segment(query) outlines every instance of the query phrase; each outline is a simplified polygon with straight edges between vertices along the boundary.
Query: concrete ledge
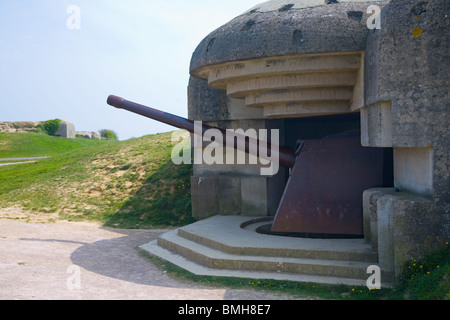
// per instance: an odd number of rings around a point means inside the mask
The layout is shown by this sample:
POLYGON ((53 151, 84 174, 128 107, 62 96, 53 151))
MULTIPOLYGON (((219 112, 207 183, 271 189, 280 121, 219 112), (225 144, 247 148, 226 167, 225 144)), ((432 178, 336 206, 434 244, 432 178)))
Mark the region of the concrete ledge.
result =
POLYGON ((377 255, 363 239, 312 239, 283 237, 260 234, 256 233, 252 228, 252 222, 266 221, 266 224, 271 222, 266 216, 260 218, 240 216, 216 216, 209 219, 203 220, 196 223, 179 229, 178 234, 188 239, 230 254, 256 255, 267 256, 312 258, 334 260, 360 261, 377 262, 377 255), (243 229, 243 225, 248 227, 243 229))
POLYGON ((205 267, 163 248, 157 244, 157 240, 140 246, 140 248, 158 257, 176 265, 196 275, 203 276, 208 276, 229 277, 251 279, 268 279, 283 280, 297 282, 315 283, 324 284, 342 284, 352 286, 354 285, 361 286, 365 285, 365 282, 361 280, 347 279, 332 277, 314 276, 308 275, 290 274, 271 272, 242 271, 238 270, 222 270, 205 267))
POLYGON ((365 191, 363 198, 364 216, 364 223, 367 240, 371 243, 373 248, 379 252, 379 262, 381 268, 393 274, 397 277, 401 274, 403 267, 408 260, 422 256, 424 247, 426 243, 430 244, 437 240, 432 236, 442 222, 442 218, 439 214, 435 212, 435 205, 433 201, 413 193, 403 192, 399 192, 391 188, 380 188, 365 191))
POLYGON ((141 246, 142 249, 165 260, 175 264, 196 275, 202 275, 259 279, 273 279, 330 284, 363 285, 368 276, 367 271, 368 266, 377 264, 377 255, 363 239, 345 239, 339 240, 291 238, 260 234, 255 232, 255 226, 267 223, 267 218, 256 219, 251 217, 233 216, 216 216, 188 226, 174 230, 162 235, 155 241, 141 246))

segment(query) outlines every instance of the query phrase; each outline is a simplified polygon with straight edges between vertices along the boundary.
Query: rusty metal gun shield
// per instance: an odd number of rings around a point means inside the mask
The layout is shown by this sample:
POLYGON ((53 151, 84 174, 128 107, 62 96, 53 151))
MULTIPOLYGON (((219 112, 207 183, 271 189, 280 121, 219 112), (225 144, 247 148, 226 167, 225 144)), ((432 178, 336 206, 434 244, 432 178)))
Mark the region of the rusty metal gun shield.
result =
POLYGON ((297 158, 277 212, 272 228, 272 232, 328 235, 363 236, 362 196, 365 190, 383 185, 383 151, 376 148, 366 148, 361 146, 359 132, 349 132, 328 137, 322 140, 308 140, 303 142, 302 148, 298 152, 297 158))

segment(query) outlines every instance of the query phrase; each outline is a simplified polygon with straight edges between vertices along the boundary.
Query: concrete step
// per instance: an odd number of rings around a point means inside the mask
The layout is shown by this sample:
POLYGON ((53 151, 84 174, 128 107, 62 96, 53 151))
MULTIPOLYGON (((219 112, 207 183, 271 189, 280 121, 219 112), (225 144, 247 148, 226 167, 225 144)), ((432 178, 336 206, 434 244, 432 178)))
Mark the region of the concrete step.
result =
POLYGON ((255 279, 274 279, 332 284, 363 285, 368 278, 367 269, 370 265, 377 265, 377 255, 363 239, 312 239, 285 237, 261 234, 254 231, 257 227, 268 223, 267 218, 253 218, 237 216, 216 216, 169 232, 162 235, 156 240, 148 244, 141 246, 142 249, 173 263, 195 274, 202 275, 225 276, 255 279))
POLYGON ((263 271, 279 273, 288 273, 337 277, 360 279, 360 280, 367 279, 367 268, 372 264, 365 262, 315 259, 271 256, 257 256, 251 255, 231 254, 208 247, 180 236, 176 230, 162 235, 157 241, 158 245, 170 251, 180 255, 209 268, 218 269, 255 271, 263 271))
POLYGON ((229 277, 247 279, 262 280, 266 279, 273 280, 283 280, 287 281, 311 283, 324 284, 342 284, 350 286, 364 286, 366 281, 356 280, 358 279, 337 278, 326 276, 315 276, 299 274, 278 273, 263 271, 253 271, 237 270, 217 269, 209 268, 189 260, 182 256, 165 249, 157 244, 157 240, 150 242, 139 247, 151 254, 180 267, 188 271, 193 274, 200 276, 229 277))
POLYGON ((257 227, 272 222, 267 218, 253 218, 237 216, 217 216, 212 218, 200 221, 191 225, 178 229, 178 235, 195 242, 227 253, 241 255, 271 256, 280 257, 292 257, 318 259, 352 261, 356 261, 376 263, 378 259, 378 255, 364 239, 313 239, 284 237, 260 234, 255 231, 257 227))
POLYGON ((353 261, 376 263, 378 254, 370 248, 370 246, 363 243, 363 240, 357 239, 343 241, 339 240, 334 241, 322 239, 317 240, 311 239, 296 239, 268 236, 256 237, 253 242, 248 238, 240 245, 236 244, 232 238, 220 238, 220 234, 216 234, 214 238, 208 236, 197 230, 196 232, 190 228, 182 228, 178 230, 178 235, 184 238, 203 245, 229 254, 255 256, 300 258, 353 261), (350 249, 349 244, 353 244, 350 249), (265 238, 263 242, 262 238, 265 238))

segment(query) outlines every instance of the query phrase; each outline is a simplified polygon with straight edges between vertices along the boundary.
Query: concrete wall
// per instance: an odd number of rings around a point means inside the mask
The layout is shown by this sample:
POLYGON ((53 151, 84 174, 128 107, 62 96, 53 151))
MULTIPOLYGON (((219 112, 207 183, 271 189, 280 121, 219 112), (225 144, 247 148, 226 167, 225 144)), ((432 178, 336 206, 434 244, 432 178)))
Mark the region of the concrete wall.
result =
POLYGON ((71 139, 75 139, 76 133, 74 124, 68 121, 64 120, 63 119, 60 123, 58 131, 55 134, 55 136, 58 136, 71 139))
POLYGON ((395 189, 368 190, 364 196, 366 236, 380 252, 380 262, 387 268, 393 269, 398 276, 405 261, 423 255, 427 243, 448 240, 450 233, 450 180, 449 176, 450 156, 450 137, 449 86, 450 64, 449 56, 450 38, 450 2, 443 0, 423 2, 408 0, 391 1, 383 10, 381 29, 369 33, 365 58, 365 106, 361 109, 363 130, 362 141, 364 146, 385 147, 394 147, 394 163, 395 189))
MULTIPOLYGON (((194 165, 194 170, 191 182, 193 216, 200 219, 218 215, 233 215, 260 216, 275 215, 286 181, 285 169, 280 169, 279 173, 272 177, 261 176, 261 164, 249 164, 247 155, 245 164, 226 164, 226 156, 230 149, 220 147, 219 152, 225 163, 220 165, 210 165, 206 163, 194 165)), ((221 114, 216 116, 220 121, 205 121, 206 124, 220 127, 224 129, 245 129, 249 128, 269 130, 277 126, 272 123, 275 121, 257 119, 249 120, 229 120, 221 114)), ((194 155, 198 152, 203 152, 208 145, 206 141, 202 146, 194 149, 194 155)), ((223 110, 221 106, 212 104, 212 111, 216 105, 218 110, 223 110)), ((229 99, 224 108, 228 109, 230 105, 229 99)), ((239 154, 233 150, 235 157, 239 154)))

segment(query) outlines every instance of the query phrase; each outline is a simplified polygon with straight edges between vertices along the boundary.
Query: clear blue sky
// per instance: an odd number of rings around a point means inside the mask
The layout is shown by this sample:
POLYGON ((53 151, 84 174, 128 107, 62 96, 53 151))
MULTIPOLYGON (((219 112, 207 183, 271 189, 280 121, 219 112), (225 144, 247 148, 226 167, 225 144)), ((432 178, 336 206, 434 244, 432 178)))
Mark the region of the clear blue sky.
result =
POLYGON ((263 0, 108 0, 21 0, 21 1, 0 1, 0 121, 34 121, 58 118, 74 122, 77 131, 94 131, 106 128, 116 131, 122 140, 149 134, 172 131, 172 127, 108 106, 105 101, 110 93, 182 116, 187 116, 187 87, 189 76, 189 64, 193 52, 201 40, 214 30, 263 0), (68 29, 67 22, 72 15, 66 12, 70 5, 76 5, 80 10, 80 29, 68 29))

